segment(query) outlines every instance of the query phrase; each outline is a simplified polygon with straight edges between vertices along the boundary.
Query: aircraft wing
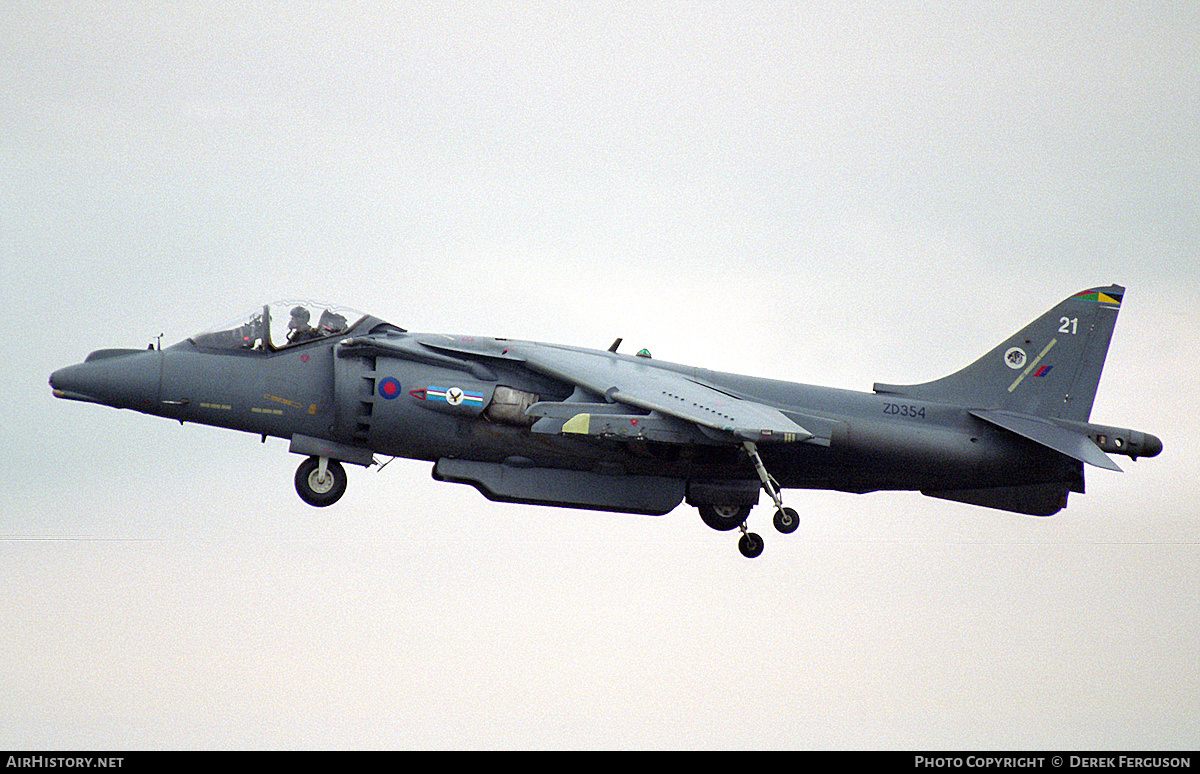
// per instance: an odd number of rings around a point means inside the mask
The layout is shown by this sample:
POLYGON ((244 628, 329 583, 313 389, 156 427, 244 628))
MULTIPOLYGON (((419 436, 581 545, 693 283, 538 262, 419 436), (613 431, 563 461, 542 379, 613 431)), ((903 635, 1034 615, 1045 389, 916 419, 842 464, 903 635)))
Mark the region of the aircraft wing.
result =
MULTIPOLYGON (((535 371, 578 386, 607 400, 722 433, 728 433, 743 441, 765 442, 776 441, 802 441, 814 435, 775 408, 760 403, 738 398, 690 379, 686 375, 655 364, 613 354, 535 344, 522 352, 526 366, 535 371)), ((564 416, 576 409, 569 403, 551 405, 539 404, 543 415, 564 416)), ((564 426, 565 432, 575 432, 590 423, 586 419, 564 426)), ((581 404, 575 417, 588 415, 588 407, 581 404)), ((591 404, 606 407, 612 404, 591 404)))

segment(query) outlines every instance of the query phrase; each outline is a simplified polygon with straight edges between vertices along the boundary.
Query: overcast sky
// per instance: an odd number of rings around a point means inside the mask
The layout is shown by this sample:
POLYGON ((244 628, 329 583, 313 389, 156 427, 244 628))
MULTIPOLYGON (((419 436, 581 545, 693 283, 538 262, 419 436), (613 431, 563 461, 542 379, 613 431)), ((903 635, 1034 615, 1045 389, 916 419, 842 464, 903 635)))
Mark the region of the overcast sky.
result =
POLYGON ((1197 358, 1200 353, 1200 13, 1194 3, 1004 3, 988 3, 246 3, 9 3, 0 26, 0 246, 4 258, 0 471, 0 748, 994 748, 1195 749, 1200 741, 1200 625, 1197 358), (848 389, 930 380, 959 368, 1074 291, 1115 282, 1128 286, 1092 420, 1158 433, 1166 451, 1116 473, 1094 469, 1066 511, 1044 520, 900 493, 785 492, 804 520, 795 535, 776 534, 762 505, 750 519, 767 550, 751 562, 686 506, 659 518, 488 503, 474 489, 431 481, 428 464, 397 460, 380 471, 352 468, 349 493, 332 509, 312 510, 295 495, 287 443, 51 398, 47 375, 99 348, 171 343, 278 297, 312 297, 358 308, 410 329, 505 336, 606 348, 617 335, 665 360, 848 389))

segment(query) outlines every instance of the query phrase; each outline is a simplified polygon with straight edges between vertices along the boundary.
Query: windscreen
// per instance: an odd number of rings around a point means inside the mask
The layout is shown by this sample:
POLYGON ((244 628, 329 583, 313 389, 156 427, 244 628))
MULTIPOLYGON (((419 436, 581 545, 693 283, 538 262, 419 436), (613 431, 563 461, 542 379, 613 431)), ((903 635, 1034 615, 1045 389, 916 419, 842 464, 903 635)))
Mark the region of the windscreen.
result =
POLYGON ((205 330, 191 337, 190 341, 198 347, 229 350, 272 351, 300 345, 306 342, 344 334, 365 318, 363 314, 349 308, 309 301, 279 301, 238 316, 231 321, 205 330))

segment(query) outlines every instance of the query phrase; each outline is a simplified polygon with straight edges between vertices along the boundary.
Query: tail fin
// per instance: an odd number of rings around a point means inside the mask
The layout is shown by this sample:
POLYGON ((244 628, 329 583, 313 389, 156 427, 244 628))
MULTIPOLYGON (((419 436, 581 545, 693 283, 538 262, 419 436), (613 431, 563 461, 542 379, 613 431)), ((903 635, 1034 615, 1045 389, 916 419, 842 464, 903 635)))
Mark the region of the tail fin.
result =
POLYGON ((1124 291, 1118 284, 1083 291, 1069 297, 1008 338, 970 366, 941 379, 918 385, 875 384, 875 391, 940 402, 955 402, 972 408, 1005 410, 1045 417, 1086 422, 1089 418, 1124 291))

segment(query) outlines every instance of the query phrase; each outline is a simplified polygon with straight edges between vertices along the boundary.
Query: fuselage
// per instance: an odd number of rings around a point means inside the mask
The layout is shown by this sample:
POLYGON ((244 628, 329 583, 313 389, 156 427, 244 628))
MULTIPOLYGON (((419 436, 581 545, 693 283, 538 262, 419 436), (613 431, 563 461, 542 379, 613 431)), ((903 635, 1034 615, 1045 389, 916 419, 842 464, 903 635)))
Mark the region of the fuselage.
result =
POLYGON ((1065 508, 1069 492, 1084 492, 1083 464, 1120 471, 1108 454, 1150 458, 1162 452, 1162 442, 1150 433, 1090 423, 1090 412, 1125 289, 1111 284, 1071 295, 1002 341, 969 366, 934 381, 910 385, 877 384, 867 393, 727 373, 616 353, 620 339, 608 351, 496 338, 413 333, 353 310, 305 301, 270 303, 164 350, 101 350, 50 377, 55 396, 289 440, 289 451, 305 457, 295 472, 296 493, 308 504, 323 508, 340 500, 348 484, 343 462, 368 466, 380 455, 432 462, 434 479, 470 485, 494 501, 661 515, 686 502, 715 530, 741 529, 739 548, 749 558, 760 554, 763 541, 747 530, 746 518, 763 491, 773 501, 775 527, 784 534, 797 529, 797 512, 784 506, 780 488, 816 488, 849 491, 918 490, 929 496, 1041 517, 1065 508))
MULTIPOLYGON (((512 359, 488 359, 485 378, 452 365, 382 355, 338 357, 339 336, 277 349, 212 347, 189 340, 163 350, 100 350, 82 364, 57 371, 50 380, 57 394, 170 418, 274 437, 319 439, 376 454, 432 461, 447 457, 498 463, 519 457, 538 467, 592 470, 599 466, 630 475, 696 479, 752 479, 753 471, 737 447, 700 437, 687 445, 638 439, 536 433, 521 412, 499 412, 500 394, 526 396, 526 402, 568 400, 575 387, 524 368, 518 356, 522 348, 552 346, 519 341, 503 342, 512 359), (466 398, 454 406, 441 391, 459 389, 466 398)), ((944 489, 1080 479, 1078 463, 974 418, 961 406, 745 376, 638 358, 640 365, 669 370, 728 394, 777 408, 804 427, 819 417, 827 424, 828 443, 762 444, 762 456, 784 488, 822 488, 861 492, 883 489, 944 489)), ((491 342, 495 339, 408 334, 413 340, 491 342)), ((385 323, 369 317, 347 333, 361 335, 385 323)), ((624 358, 629 356, 580 349, 603 357, 624 358)))

